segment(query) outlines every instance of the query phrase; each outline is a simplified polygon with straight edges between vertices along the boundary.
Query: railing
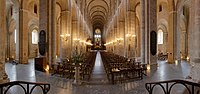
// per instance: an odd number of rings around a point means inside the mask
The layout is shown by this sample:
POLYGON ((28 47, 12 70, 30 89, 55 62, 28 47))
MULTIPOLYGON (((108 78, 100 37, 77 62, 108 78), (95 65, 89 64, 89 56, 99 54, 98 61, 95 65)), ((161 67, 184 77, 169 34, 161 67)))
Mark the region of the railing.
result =
POLYGON ((35 88, 37 87, 41 88, 41 89, 43 93, 43 94, 47 94, 50 89, 50 84, 46 83, 42 83, 32 82, 18 81, 12 81, 14 82, 3 83, 5 84, 0 84, 0 94, 7 94, 10 89, 15 86, 17 86, 21 87, 24 93, 25 94, 32 94, 35 88))
POLYGON ((170 81, 166 81, 154 82, 146 83, 145 86, 149 94, 153 94, 153 91, 157 85, 158 86, 161 87, 164 93, 165 94, 172 94, 172 92, 171 92, 173 87, 178 84, 179 85, 183 85, 185 88, 186 92, 189 92, 186 94, 200 94, 200 84, 198 83, 196 83, 184 80, 168 80, 170 81))

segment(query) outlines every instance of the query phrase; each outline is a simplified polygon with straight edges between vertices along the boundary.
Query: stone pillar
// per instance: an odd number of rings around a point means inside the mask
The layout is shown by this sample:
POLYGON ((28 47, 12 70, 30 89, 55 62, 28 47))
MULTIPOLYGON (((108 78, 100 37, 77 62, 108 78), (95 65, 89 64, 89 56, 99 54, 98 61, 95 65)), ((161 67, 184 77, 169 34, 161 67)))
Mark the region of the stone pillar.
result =
POLYGON ((145 10, 146 10, 145 7, 146 0, 141 0, 141 15, 144 15, 142 16, 141 17, 141 27, 140 25, 141 29, 140 27, 141 31, 140 29, 141 33, 141 38, 140 36, 141 40, 141 45, 140 43, 141 47, 141 62, 146 63, 147 63, 145 60, 145 44, 146 46, 145 41, 145 21, 146 23, 145 17, 146 19, 145 10))
POLYGON ((168 41, 168 48, 167 46, 168 50, 167 48, 168 52, 168 63, 174 63, 177 58, 176 59, 177 51, 177 47, 176 49, 177 41, 176 43, 177 39, 177 11, 173 10, 169 15, 169 26, 168 41))
POLYGON ((73 50, 76 50, 74 49, 78 50, 78 43, 79 45, 77 38, 78 40, 77 35, 78 37, 78 31, 79 29, 78 24, 78 20, 72 20, 72 49, 73 47, 72 51, 73 53, 73 50))
POLYGON ((117 38, 117 26, 114 26, 114 33, 113 31, 114 35, 114 53, 117 54, 118 54, 118 50, 119 50, 117 46, 118 46, 118 44, 116 40, 117 38))
POLYGON ((111 39, 112 43, 111 46, 113 50, 112 49, 113 54, 115 52, 114 43, 115 36, 114 33, 114 28, 112 26, 111 31, 111 39))
POLYGON ((79 46, 79 51, 80 53, 84 53, 83 48, 83 43, 81 41, 83 38, 83 20, 82 16, 80 16, 79 25, 79 30, 78 39, 80 39, 79 44, 78 48, 79 46))
MULTIPOLYGON (((150 41, 151 39, 150 38, 152 37, 149 36, 151 32, 153 31, 157 32, 157 11, 156 13, 157 9, 157 0, 149 0, 149 7, 148 8, 149 12, 148 16, 149 24, 148 22, 149 26, 149 30, 147 31, 148 33, 147 37, 148 36, 150 37, 148 37, 147 41, 149 42, 148 45, 148 52, 149 58, 146 60, 150 61, 148 63, 152 65, 157 65, 157 54, 153 55, 152 54, 150 50, 151 49, 150 46, 151 45, 150 41)), ((156 51, 158 50, 156 49, 155 49, 156 51)), ((157 42, 156 45, 157 47, 157 42)))
POLYGON ((70 29, 69 25, 70 27, 70 17, 69 19, 70 15, 70 12, 68 11, 62 11, 61 14, 61 29, 62 35, 64 35, 64 38, 60 40, 62 41, 61 44, 61 51, 60 49, 61 53, 60 51, 61 55, 61 58, 65 58, 70 57, 71 50, 70 43, 71 45, 71 40, 70 36, 71 38, 71 33, 69 27, 70 29), (69 36, 65 36, 66 34, 69 36))
POLYGON ((192 21, 193 22, 189 23, 194 25, 190 27, 193 27, 191 28, 192 32, 190 36, 191 40, 190 38, 189 43, 192 43, 189 45, 191 45, 189 49, 191 50, 190 53, 191 51, 190 56, 190 61, 192 66, 191 69, 190 75, 192 79, 193 80, 197 82, 200 82, 200 74, 199 76, 200 68, 200 46, 199 42, 200 38, 200 26, 199 28, 200 24, 200 10, 199 3, 200 5, 200 0, 193 0, 192 3, 193 6, 192 6, 191 10, 195 10, 194 11, 190 11, 194 13, 194 17, 192 14, 192 21))
POLYGON ((6 73, 5 72, 5 60, 6 54, 5 56, 6 49, 5 51, 6 47, 6 31, 7 33, 6 28, 6 0, 0 0, 0 16, 1 14, 0 19, 0 34, 2 35, 0 39, 1 44, 0 47, 0 84, 3 83, 8 82, 8 78, 6 73))
POLYGON ((46 33, 46 50, 45 57, 47 58, 46 61, 47 59, 47 64, 50 64, 51 60, 50 62, 51 52, 50 49, 51 51, 51 45, 50 47, 51 41, 50 42, 51 37, 50 34, 51 36, 50 29, 51 31, 50 24, 51 26, 50 22, 51 24, 50 15, 51 17, 50 12, 50 3, 52 3, 48 0, 40 0, 39 5, 40 3, 39 7, 40 5, 39 10, 40 10, 39 13, 40 11, 39 16, 40 14, 39 19, 39 31, 44 30, 46 33))
POLYGON ((54 64, 56 59, 56 0, 52 0, 51 3, 51 63, 54 64))
POLYGON ((128 10, 127 14, 128 12, 128 17, 127 15, 128 19, 127 17, 128 25, 127 23, 128 28, 127 26, 128 30, 128 32, 129 36, 127 36, 128 38, 128 47, 130 44, 130 52, 129 53, 130 57, 135 57, 136 49, 136 22, 135 24, 136 20, 136 12, 132 10, 128 10))
POLYGON ((68 21, 67 28, 67 33, 71 35, 70 36, 68 43, 67 41, 67 55, 70 59, 71 56, 72 46, 72 40, 73 42, 72 37, 73 37, 72 34, 72 19, 71 21, 72 17, 70 11, 66 14, 68 15, 67 18, 68 18, 67 23, 68 21))
POLYGON ((19 12, 19 63, 26 64, 28 63, 28 11, 24 9, 20 9, 19 12))
POLYGON ((149 40, 150 38, 150 34, 149 36, 150 32, 149 30, 150 30, 149 20, 150 21, 149 19, 150 11, 149 7, 150 9, 149 5, 150 7, 150 2, 149 1, 145 1, 145 16, 146 14, 145 19, 145 24, 144 22, 145 26, 144 37, 144 41, 145 45, 143 45, 144 47, 144 53, 145 51, 144 55, 145 63, 149 64, 150 60, 149 58, 150 54, 150 48, 149 50, 150 46, 150 42, 149 40))
POLYGON ((138 19, 139 18, 136 18, 136 57, 141 57, 141 44, 140 46, 141 40, 141 36, 140 25, 139 27, 140 23, 138 19))
POLYGON ((123 38, 121 39, 120 40, 119 49, 119 53, 121 56, 125 56, 123 48, 124 50, 125 48, 125 42, 124 44, 125 36, 125 21, 119 21, 119 32, 120 38, 123 38), (122 39, 123 39, 123 40, 122 41, 122 39))
MULTIPOLYGON (((20 28, 19 21, 20 23, 19 17, 19 13, 20 15, 19 9, 15 12, 17 12, 16 15, 16 38, 19 39, 19 31, 20 33, 19 26, 20 28)), ((19 60, 19 40, 16 40, 15 51, 15 56, 16 58, 14 59, 19 60)))

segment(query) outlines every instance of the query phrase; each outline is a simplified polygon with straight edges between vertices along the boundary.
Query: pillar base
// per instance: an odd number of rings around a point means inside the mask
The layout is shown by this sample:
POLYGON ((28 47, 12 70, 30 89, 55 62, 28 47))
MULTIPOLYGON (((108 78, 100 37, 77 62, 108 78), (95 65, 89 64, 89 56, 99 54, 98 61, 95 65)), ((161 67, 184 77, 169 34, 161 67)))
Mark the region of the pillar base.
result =
POLYGON ((199 76, 200 68, 200 64, 199 63, 191 62, 191 70, 189 76, 185 78, 187 79, 187 78, 195 82, 199 83, 200 81, 200 74, 199 76))
POLYGON ((28 57, 20 57, 19 60, 17 60, 19 64, 28 64, 28 57))
POLYGON ((6 73, 4 73, 4 74, 1 78, 0 76, 1 80, 0 78, 0 84, 9 82, 9 79, 6 73))
POLYGON ((152 63, 154 64, 150 64, 150 68, 153 69, 157 69, 158 65, 157 63, 152 63))
POLYGON ((176 62, 166 62, 169 64, 174 64, 176 62))

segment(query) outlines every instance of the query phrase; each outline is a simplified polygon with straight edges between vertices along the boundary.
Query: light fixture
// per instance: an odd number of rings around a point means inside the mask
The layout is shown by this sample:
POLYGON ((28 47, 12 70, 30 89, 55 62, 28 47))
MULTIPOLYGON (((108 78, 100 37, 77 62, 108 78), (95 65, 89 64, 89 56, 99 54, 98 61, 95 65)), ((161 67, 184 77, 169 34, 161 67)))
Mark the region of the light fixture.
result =
POLYGON ((178 65, 178 60, 175 60, 175 65, 178 65))
POLYGON ((49 68, 50 69, 48 64, 47 66, 46 64, 45 71, 48 72, 49 72, 49 68))
POLYGON ((188 55, 186 59, 188 62, 190 59, 188 55))
POLYGON ((66 34, 64 35, 60 35, 61 37, 62 38, 66 41, 68 41, 70 37, 70 34, 66 34))
POLYGON ((130 34, 126 34, 126 37, 130 37, 132 35, 130 34))
POLYGON ((118 38, 117 37, 116 42, 121 43, 121 41, 124 39, 122 38, 118 38))
POLYGON ((72 39, 76 42, 80 42, 80 39, 72 39))
POLYGON ((150 70, 150 64, 147 64, 147 70, 150 70))

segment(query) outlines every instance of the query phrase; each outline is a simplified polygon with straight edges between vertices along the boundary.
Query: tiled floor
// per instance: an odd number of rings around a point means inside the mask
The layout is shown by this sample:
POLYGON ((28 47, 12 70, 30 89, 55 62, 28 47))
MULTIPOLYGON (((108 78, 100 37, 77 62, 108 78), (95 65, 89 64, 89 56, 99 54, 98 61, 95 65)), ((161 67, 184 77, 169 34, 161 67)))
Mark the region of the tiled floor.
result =
MULTIPOLYGON (((51 84, 51 88, 49 93, 47 94, 147 94, 147 92, 144 86, 146 82, 156 81, 160 81, 174 79, 184 79, 189 74, 190 70, 190 67, 188 62, 183 61, 177 64, 169 64, 164 61, 158 61, 158 67, 156 68, 151 68, 148 72, 146 77, 142 80, 135 81, 118 84, 114 85, 108 84, 108 83, 101 59, 100 54, 98 52, 97 56, 94 69, 92 74, 91 81, 82 85, 73 85, 73 80, 68 79, 57 76, 56 75, 52 76, 48 73, 37 71, 34 70, 34 63, 33 59, 29 60, 29 64, 25 65, 20 64, 16 65, 15 65, 8 63, 6 65, 6 71, 11 81, 19 80, 35 82, 47 82, 51 84)), ((154 94, 163 94, 157 92, 154 94)), ((22 94, 20 93, 11 93, 14 94, 22 94)), ((37 94, 39 93, 34 93, 37 94)))

